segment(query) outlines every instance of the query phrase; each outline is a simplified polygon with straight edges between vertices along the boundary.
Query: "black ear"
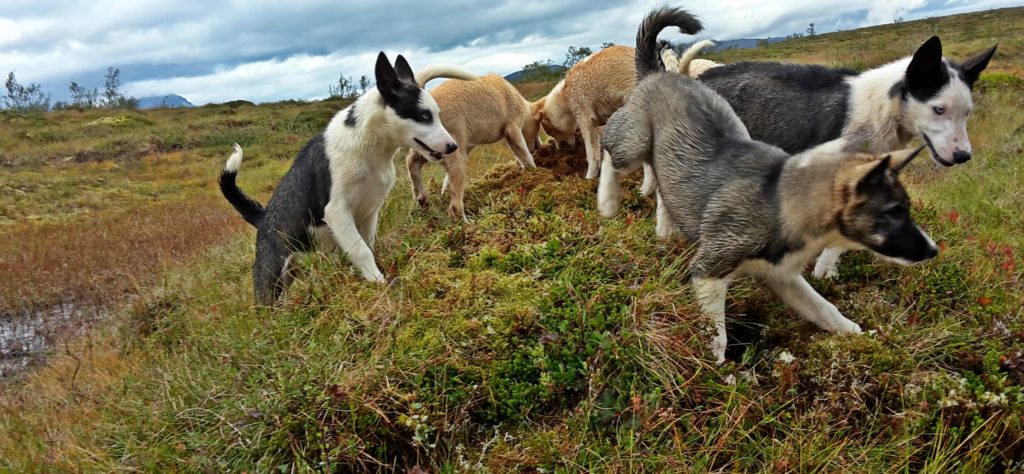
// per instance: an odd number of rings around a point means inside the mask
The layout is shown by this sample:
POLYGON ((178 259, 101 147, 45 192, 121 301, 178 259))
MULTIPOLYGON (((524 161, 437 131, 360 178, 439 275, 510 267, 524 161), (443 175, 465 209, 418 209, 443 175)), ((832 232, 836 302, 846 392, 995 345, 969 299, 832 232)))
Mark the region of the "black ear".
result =
POLYGON ((398 78, 394 69, 391 65, 383 51, 381 51, 378 56, 375 68, 376 87, 381 94, 386 97, 392 96, 398 88, 398 78))
POLYGON ((409 64, 403 56, 399 55, 396 59, 395 66, 395 71, 399 80, 415 84, 416 80, 413 72, 409 64))
POLYGON ((870 188, 876 186, 881 185, 885 182, 886 174, 889 171, 891 162, 891 155, 887 155, 876 164, 864 175, 861 178, 857 185, 857 191, 864 192, 870 188))
POLYGON ((938 36, 934 36, 929 39, 916 50, 906 71, 906 86, 912 93, 916 91, 922 92, 914 95, 920 98, 922 96, 926 97, 938 92, 948 81, 948 74, 942 60, 942 45, 938 36), (929 90, 933 94, 928 94, 929 90))
POLYGON ((997 44, 979 54, 962 62, 961 66, 964 70, 966 81, 970 87, 979 79, 981 72, 985 70, 990 60, 996 51, 998 44, 997 44))

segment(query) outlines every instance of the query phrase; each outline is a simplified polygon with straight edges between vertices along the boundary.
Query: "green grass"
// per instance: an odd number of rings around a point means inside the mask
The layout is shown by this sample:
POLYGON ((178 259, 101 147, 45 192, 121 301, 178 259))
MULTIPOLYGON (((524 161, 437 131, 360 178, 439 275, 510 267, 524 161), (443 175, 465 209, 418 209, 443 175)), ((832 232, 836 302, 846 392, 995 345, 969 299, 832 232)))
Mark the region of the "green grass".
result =
MULTIPOLYGON (((419 211, 402 180, 386 204, 376 251, 379 264, 396 283, 386 287, 363 282, 342 255, 311 254, 300 259, 298 279, 276 308, 253 308, 251 293, 252 231, 205 251, 200 261, 169 271, 111 323, 54 354, 49 365, 0 390, 0 471, 119 471, 287 472, 426 469, 432 472, 518 471, 987 472, 1024 468, 1024 314, 1022 176, 1024 169, 1024 87, 1015 76, 991 74, 979 85, 970 129, 976 157, 970 164, 942 172, 921 159, 906 172, 916 217, 943 248, 936 260, 911 268, 888 267, 859 252, 846 255, 837 281, 813 283, 826 298, 870 332, 863 335, 828 335, 801 321, 760 285, 742 279, 729 293, 729 363, 716 367, 706 350, 710 336, 686 285, 689 246, 654 239, 652 201, 627 192, 621 217, 604 221, 594 209, 594 183, 583 180, 580 157, 543 155, 541 169, 520 171, 503 145, 483 147, 474 154, 466 205, 473 221, 464 224, 446 215, 436 167, 431 167, 432 208, 419 211)), ((255 133, 241 178, 244 189, 268 190, 301 143, 273 143, 255 133)), ((179 165, 214 180, 233 130, 255 125, 238 124, 187 138, 197 163, 179 165)), ((147 127, 190 128, 185 124, 213 120, 215 107, 168 117, 143 115, 147 127)), ((246 116, 317 117, 322 106, 277 104, 239 113, 246 116)), ((17 168, 26 172, 47 167, 43 152, 17 168)), ((636 190, 635 176, 624 188, 636 190)))
POLYGON ((1024 8, 1018 7, 910 21, 792 39, 762 47, 742 50, 729 50, 707 54, 708 59, 727 62, 746 60, 788 61, 822 64, 835 67, 847 67, 863 70, 909 55, 930 36, 938 35, 942 41, 944 56, 956 60, 963 60, 998 43, 998 50, 989 67, 990 72, 1003 72, 1024 75, 1024 37, 1016 33, 1024 20, 1024 8))

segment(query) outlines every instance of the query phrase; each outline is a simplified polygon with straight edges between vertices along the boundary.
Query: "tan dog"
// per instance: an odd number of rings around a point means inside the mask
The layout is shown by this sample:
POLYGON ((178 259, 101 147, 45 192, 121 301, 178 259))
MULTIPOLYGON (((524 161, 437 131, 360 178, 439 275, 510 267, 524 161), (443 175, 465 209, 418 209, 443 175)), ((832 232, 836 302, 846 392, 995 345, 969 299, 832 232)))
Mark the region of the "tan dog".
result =
MULTIPOLYGON (((465 219, 464 194, 467 178, 466 172, 468 157, 475 146, 490 144, 504 139, 514 154, 521 167, 535 167, 532 152, 537 141, 539 124, 532 116, 530 103, 505 79, 495 74, 489 74, 475 81, 449 80, 429 92, 440 108, 441 123, 458 145, 458 151, 439 160, 446 169, 445 187, 449 187, 451 194, 449 212, 458 217, 465 219)), ((421 167, 428 161, 438 161, 411 150, 406 161, 415 198, 422 207, 426 207, 428 200, 427 191, 422 182, 421 167)))
POLYGON ((534 118, 540 121, 546 133, 558 141, 574 145, 575 130, 578 126, 584 139, 588 164, 587 179, 596 178, 600 165, 599 140, 598 127, 603 125, 612 114, 621 107, 636 84, 634 60, 634 48, 623 46, 611 46, 589 56, 572 67, 561 82, 545 97, 533 104, 534 118))

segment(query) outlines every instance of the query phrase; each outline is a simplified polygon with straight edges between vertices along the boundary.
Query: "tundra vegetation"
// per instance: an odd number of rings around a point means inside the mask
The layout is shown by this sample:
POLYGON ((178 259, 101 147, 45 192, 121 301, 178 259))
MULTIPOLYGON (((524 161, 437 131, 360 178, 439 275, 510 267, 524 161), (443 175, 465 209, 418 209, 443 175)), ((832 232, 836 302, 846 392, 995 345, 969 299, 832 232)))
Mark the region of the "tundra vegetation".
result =
MULTIPOLYGON (((4 319, 62 304, 105 308, 99 321, 82 315, 71 338, 55 327, 48 360, 0 386, 0 471, 213 471, 287 472, 422 469, 433 472, 494 471, 734 471, 979 472, 1024 469, 1024 261, 1024 132, 1023 9, 1010 9, 804 37, 753 49, 723 51, 710 60, 789 59, 870 67, 910 52, 922 38, 940 32, 950 57, 964 57, 998 40, 1001 49, 977 86, 970 128, 976 158, 948 172, 919 159, 905 172, 916 218, 941 245, 939 258, 918 267, 896 268, 852 252, 834 281, 813 282, 823 295, 870 332, 863 335, 829 335, 801 321, 759 285, 741 281, 729 295, 729 362, 717 367, 706 350, 709 335, 686 284, 689 246, 654 239, 653 200, 627 193, 620 218, 602 220, 594 208, 595 183, 583 180, 584 152, 539 150, 536 170, 520 170, 503 144, 479 148, 472 157, 466 203, 476 217, 468 224, 449 217, 441 204, 420 211, 402 179, 384 209, 376 255, 393 286, 368 285, 339 254, 309 254, 299 260, 297 280, 275 308, 253 307, 250 271, 254 233, 218 195, 215 180, 235 141, 247 149, 240 185, 265 200, 297 151, 346 101, 227 104, 140 112, 86 109, 41 113, 0 112, 0 235, 0 306, 4 319)), ((542 95, 549 83, 520 85, 527 98, 542 95)), ((439 189, 439 173, 425 177, 439 189)))

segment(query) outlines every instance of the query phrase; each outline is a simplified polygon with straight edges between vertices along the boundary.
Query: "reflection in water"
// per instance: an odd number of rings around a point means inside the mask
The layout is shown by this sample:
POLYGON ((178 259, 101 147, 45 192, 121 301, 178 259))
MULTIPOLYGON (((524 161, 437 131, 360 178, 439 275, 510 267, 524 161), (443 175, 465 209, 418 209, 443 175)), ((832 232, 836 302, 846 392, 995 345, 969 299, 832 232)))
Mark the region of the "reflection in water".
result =
POLYGON ((42 360, 58 346, 70 338, 80 336, 87 324, 96 322, 103 314, 98 308, 78 306, 71 303, 63 303, 56 306, 35 311, 5 312, 0 313, 0 380, 22 371, 34 363, 42 360))

